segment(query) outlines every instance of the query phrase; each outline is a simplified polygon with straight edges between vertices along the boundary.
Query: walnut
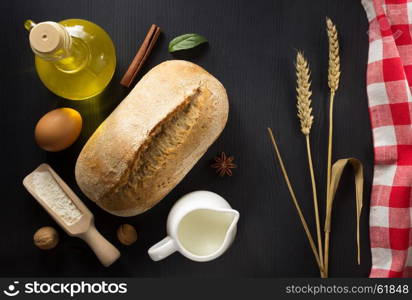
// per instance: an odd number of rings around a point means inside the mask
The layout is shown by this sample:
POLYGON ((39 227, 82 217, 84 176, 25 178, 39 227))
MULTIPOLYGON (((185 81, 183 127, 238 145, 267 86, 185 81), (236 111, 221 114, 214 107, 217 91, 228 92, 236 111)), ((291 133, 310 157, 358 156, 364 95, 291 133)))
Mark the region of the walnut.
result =
POLYGON ((137 241, 137 233, 135 229, 132 225, 128 224, 123 224, 118 228, 117 232, 117 236, 120 242, 125 245, 130 245, 137 241))
POLYGON ((44 250, 48 250, 53 248, 57 245, 59 241, 59 237, 58 233, 53 227, 47 226, 39 229, 35 232, 34 237, 34 244, 39 248, 44 250))

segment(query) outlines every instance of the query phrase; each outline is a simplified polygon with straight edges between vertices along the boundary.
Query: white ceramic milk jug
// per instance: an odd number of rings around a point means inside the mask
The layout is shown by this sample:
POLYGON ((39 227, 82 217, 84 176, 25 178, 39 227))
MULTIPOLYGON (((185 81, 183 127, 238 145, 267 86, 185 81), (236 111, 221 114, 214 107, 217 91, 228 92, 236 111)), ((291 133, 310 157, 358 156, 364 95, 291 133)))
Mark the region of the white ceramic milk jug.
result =
POLYGON ((223 254, 229 247, 233 241, 236 234, 237 224, 239 217, 239 212, 232 209, 225 199, 215 193, 207 191, 195 191, 184 196, 174 205, 169 214, 167 222, 167 230, 168 236, 150 248, 148 253, 152 260, 157 261, 162 260, 176 251, 180 252, 184 256, 194 261, 204 262, 212 260, 223 254))

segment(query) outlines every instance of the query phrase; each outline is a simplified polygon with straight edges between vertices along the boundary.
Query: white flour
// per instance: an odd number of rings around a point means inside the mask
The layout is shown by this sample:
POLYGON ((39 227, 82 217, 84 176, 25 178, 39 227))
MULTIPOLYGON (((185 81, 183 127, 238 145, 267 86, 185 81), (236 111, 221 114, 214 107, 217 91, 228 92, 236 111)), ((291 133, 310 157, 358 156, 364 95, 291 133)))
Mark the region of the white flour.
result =
POLYGON ((75 206, 71 200, 59 186, 52 176, 48 171, 40 172, 38 171, 33 174, 33 184, 35 192, 38 196, 42 198, 47 205, 68 225, 71 225, 75 223, 81 218, 82 214, 80 210, 75 206))

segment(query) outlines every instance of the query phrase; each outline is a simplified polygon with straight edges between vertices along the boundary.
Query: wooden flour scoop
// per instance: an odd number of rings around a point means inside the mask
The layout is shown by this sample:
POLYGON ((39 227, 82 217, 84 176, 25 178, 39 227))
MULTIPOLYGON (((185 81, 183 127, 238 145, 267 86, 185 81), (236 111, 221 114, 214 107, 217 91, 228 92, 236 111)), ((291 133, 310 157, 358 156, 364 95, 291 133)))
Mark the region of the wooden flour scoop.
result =
POLYGON ((94 224, 94 216, 83 203, 60 177, 55 172, 48 164, 41 164, 38 168, 24 178, 23 185, 40 204, 52 217, 69 235, 81 238, 89 245, 103 265, 107 267, 119 258, 120 252, 97 231, 94 224), (67 221, 62 214, 61 205, 54 209, 50 206, 51 201, 56 201, 56 206, 58 200, 65 196, 64 195, 68 197, 75 206, 71 208, 77 212, 77 217, 72 223, 67 221), (35 176, 48 174, 43 172, 48 172, 52 177, 44 186, 40 187, 34 184, 35 176), (54 190, 46 195, 51 198, 46 200, 44 191, 39 192, 39 188, 50 189, 54 190), (56 186, 49 186, 58 184, 56 186))

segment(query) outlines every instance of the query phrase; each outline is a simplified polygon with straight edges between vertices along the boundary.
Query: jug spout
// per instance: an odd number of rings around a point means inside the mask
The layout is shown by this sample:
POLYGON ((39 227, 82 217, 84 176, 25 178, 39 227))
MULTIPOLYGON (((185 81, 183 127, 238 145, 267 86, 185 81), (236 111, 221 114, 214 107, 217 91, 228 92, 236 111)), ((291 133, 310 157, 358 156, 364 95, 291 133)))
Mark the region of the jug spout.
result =
POLYGON ((238 211, 233 209, 229 209, 224 212, 231 214, 232 218, 232 220, 228 228, 227 229, 226 236, 228 237, 233 236, 236 232, 237 224, 239 220, 239 217, 240 215, 238 211))
POLYGON ((226 208, 224 209, 216 209, 215 212, 219 214, 225 215, 223 223, 226 223, 222 229, 222 231, 224 227, 225 229, 222 233, 222 238, 220 246, 213 254, 210 254, 207 260, 213 259, 223 254, 230 246, 234 240, 237 232, 237 225, 240 217, 240 213, 238 211, 231 208, 226 208))
POLYGON ((240 214, 237 210, 230 208, 216 208, 214 209, 208 209, 213 212, 214 212, 214 214, 217 219, 214 219, 215 222, 220 222, 216 220, 220 220, 222 227, 221 229, 225 231, 221 232, 224 234, 223 246, 225 246, 225 244, 230 244, 236 234, 237 226, 237 224, 239 220, 240 214))

